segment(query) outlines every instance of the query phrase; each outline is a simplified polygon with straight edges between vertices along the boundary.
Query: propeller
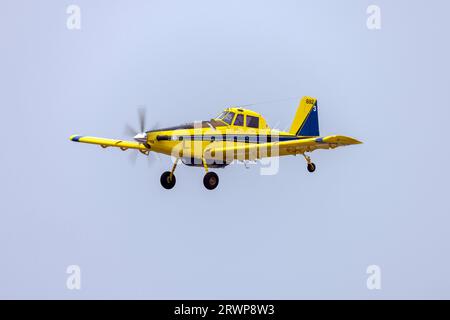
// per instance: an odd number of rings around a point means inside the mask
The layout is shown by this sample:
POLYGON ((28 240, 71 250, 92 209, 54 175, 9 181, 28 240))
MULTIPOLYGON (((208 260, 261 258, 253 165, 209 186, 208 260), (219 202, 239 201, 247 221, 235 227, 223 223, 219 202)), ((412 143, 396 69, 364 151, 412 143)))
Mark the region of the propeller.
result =
MULTIPOLYGON (((146 109, 143 107, 138 108, 138 113, 139 129, 137 130, 132 126, 126 123, 124 132, 128 137, 132 137, 135 141, 146 144, 147 142, 147 134, 145 130, 146 122, 146 109)), ((139 151, 137 149, 136 152, 131 152, 129 158, 130 163, 134 165, 136 164, 137 159, 139 151)), ((152 127, 152 131, 157 128, 158 124, 157 123, 152 127)), ((151 160, 150 153, 147 156, 149 160, 151 160)), ((149 165, 151 165, 152 161, 149 161, 149 165)))
POLYGON ((128 124, 126 124, 125 129, 125 134, 128 136, 133 137, 136 141, 141 142, 147 142, 142 140, 147 137, 146 136, 145 130, 146 116, 146 109, 142 107, 141 106, 138 110, 139 129, 136 130, 135 128, 128 124))

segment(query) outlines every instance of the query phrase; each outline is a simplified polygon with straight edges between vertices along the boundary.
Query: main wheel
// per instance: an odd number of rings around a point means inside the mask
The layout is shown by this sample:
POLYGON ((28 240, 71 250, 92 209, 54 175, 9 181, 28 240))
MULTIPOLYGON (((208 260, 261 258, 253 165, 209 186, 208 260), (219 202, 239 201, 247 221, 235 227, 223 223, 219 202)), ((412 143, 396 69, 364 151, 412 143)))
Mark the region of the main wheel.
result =
POLYGON ((173 173, 171 177, 171 172, 167 171, 161 175, 160 181, 162 186, 166 189, 171 189, 175 186, 176 180, 175 176, 173 173))
POLYGON ((217 174, 214 172, 209 172, 205 174, 203 181, 204 185, 208 190, 212 190, 216 188, 217 187, 219 182, 219 178, 217 174))
POLYGON ((307 166, 308 171, 312 173, 313 172, 314 172, 316 168, 315 164, 311 162, 311 164, 310 162, 307 166))

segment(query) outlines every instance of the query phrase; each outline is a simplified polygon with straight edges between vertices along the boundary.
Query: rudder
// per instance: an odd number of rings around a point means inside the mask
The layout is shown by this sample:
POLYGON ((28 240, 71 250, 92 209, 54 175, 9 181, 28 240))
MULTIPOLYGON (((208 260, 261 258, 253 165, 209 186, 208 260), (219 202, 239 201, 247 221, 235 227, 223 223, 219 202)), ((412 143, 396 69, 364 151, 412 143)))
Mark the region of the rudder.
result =
POLYGON ((319 129, 318 114, 317 99, 312 97, 306 96, 301 99, 297 111, 293 121, 289 133, 299 136, 320 136, 319 129))

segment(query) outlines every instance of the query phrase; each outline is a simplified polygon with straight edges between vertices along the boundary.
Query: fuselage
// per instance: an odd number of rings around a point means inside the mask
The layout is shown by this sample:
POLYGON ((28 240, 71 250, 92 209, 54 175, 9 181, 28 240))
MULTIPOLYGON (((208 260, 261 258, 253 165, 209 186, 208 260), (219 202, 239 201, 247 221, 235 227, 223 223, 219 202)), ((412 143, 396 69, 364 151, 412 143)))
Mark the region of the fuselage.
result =
MULTIPOLYGON (((303 138, 290 133, 272 129, 268 125, 264 118, 259 114, 250 110, 238 108, 228 108, 217 117, 207 121, 200 121, 146 132, 146 141, 153 151, 181 158, 185 164, 197 164, 201 165, 201 161, 206 149, 213 145, 216 147, 223 147, 231 144, 235 146, 250 144, 259 144, 295 140, 303 138)), ((233 157, 230 159, 223 159, 223 163, 217 166, 225 165, 232 161, 233 157)))

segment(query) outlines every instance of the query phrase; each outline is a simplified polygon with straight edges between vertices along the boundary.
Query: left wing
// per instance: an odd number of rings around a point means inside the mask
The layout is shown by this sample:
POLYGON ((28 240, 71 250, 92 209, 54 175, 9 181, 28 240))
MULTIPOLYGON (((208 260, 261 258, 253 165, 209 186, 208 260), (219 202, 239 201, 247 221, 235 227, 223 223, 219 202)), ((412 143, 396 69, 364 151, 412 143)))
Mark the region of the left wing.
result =
POLYGON ((144 144, 135 141, 119 140, 110 139, 95 137, 88 136, 72 135, 70 138, 71 141, 99 145, 104 148, 109 147, 117 147, 124 151, 128 149, 136 149, 142 152, 148 152, 149 150, 144 144))

